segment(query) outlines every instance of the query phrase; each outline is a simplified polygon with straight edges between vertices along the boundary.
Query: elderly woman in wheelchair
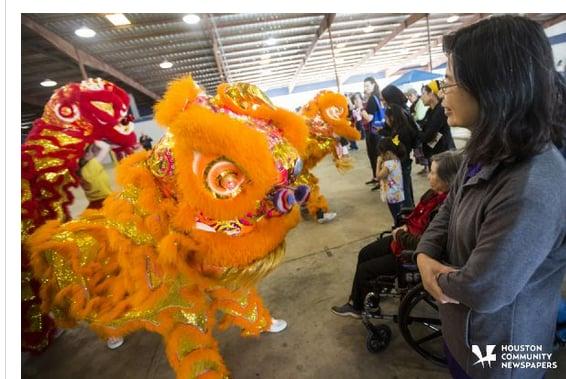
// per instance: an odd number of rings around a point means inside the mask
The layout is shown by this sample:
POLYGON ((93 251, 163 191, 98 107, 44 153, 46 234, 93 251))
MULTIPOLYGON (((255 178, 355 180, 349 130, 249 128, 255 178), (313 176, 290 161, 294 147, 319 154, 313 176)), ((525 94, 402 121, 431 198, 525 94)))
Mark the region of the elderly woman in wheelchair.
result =
MULTIPOLYGON (((383 318, 390 318, 397 322, 408 315, 388 316, 382 315, 379 302, 381 296, 398 296, 407 300, 404 308, 416 306, 412 303, 416 300, 429 301, 425 293, 418 292, 418 287, 412 294, 414 298, 407 299, 406 296, 411 288, 420 282, 418 271, 415 265, 410 262, 410 255, 408 251, 415 249, 422 234, 438 210, 445 198, 455 177, 462 160, 461 154, 454 151, 448 151, 432 157, 432 166, 428 177, 430 188, 421 198, 416 207, 412 210, 403 209, 396 219, 394 230, 381 233, 377 240, 363 247, 359 253, 355 274, 348 302, 343 305, 331 307, 331 311, 336 315, 357 318, 364 316, 364 323, 370 331, 368 338, 368 350, 373 351, 378 351, 385 348, 391 336, 391 330, 384 325, 377 328, 370 324, 368 319, 372 317, 383 318)), ((400 325, 403 333, 403 325, 400 325)))

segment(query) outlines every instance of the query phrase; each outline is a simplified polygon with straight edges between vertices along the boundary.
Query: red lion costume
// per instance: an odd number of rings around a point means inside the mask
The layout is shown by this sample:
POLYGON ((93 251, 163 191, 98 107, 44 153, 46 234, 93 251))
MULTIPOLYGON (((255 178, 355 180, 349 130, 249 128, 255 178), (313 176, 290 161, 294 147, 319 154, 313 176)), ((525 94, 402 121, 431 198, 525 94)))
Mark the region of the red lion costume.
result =
MULTIPOLYGON (((130 100, 126 92, 114 84, 101 79, 89 79, 80 83, 71 83, 56 90, 45 107, 42 117, 33 122, 33 126, 21 149, 21 235, 22 243, 37 228, 49 220, 67 221, 70 217, 68 207, 74 201, 69 188, 79 185, 78 171, 79 161, 88 146, 96 140, 104 140, 118 147, 121 151, 132 152, 136 142, 132 119, 128 114, 130 100)), ((22 346, 24 350, 38 352, 45 348, 53 334, 53 321, 39 310, 40 300, 38 296, 39 283, 34 280, 29 269, 29 258, 27 252, 22 248, 22 346)))

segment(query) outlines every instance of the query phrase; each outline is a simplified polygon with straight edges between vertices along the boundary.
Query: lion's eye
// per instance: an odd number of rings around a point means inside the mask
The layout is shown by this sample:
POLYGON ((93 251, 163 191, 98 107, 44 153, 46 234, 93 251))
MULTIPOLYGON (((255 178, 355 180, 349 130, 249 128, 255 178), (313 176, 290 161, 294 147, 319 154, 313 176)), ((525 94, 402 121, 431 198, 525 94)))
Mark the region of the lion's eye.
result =
POLYGON ((325 110, 326 113, 331 119, 338 120, 342 118, 344 113, 345 113, 345 109, 335 106, 331 106, 325 110))
POLYGON ((205 185, 212 193, 214 197, 222 199, 232 198, 238 195, 243 188, 243 185, 246 180, 245 174, 242 171, 236 164, 225 158, 220 158, 209 163, 204 172, 205 185))
POLYGON ((63 105, 59 104, 55 108, 55 112, 58 118, 65 122, 71 123, 77 120, 80 116, 80 112, 76 104, 67 105, 63 105))

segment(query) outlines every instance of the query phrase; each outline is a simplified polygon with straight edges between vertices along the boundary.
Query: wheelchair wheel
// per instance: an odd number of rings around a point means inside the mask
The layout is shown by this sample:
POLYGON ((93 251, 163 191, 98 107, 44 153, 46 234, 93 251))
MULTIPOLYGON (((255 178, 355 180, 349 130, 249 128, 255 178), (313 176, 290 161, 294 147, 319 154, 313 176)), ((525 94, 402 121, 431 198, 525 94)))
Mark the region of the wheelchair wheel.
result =
POLYGON ((368 351, 372 353, 377 353, 386 349, 391 342, 392 332, 389 326, 385 325, 377 325, 368 331, 368 334, 366 340, 366 346, 368 351))
POLYGON ((444 352, 440 318, 439 320, 438 309, 434 299, 424 289, 421 283, 411 289, 403 299, 399 308, 399 328, 403 337, 410 346, 422 356, 426 359, 440 366, 446 366, 446 358, 444 352))

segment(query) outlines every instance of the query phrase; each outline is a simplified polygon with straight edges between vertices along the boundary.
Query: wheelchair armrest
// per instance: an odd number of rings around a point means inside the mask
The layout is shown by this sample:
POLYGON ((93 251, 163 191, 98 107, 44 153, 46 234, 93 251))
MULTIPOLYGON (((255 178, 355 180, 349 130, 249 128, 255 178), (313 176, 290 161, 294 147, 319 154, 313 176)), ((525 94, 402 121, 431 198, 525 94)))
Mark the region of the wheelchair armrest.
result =
POLYGON ((414 250, 402 250, 399 256, 401 259, 401 260, 413 263, 413 258, 414 250))
POLYGON ((414 251, 412 250, 403 250, 398 257, 399 262, 402 268, 406 270, 413 271, 418 271, 418 267, 414 261, 413 262, 413 257, 414 251))

